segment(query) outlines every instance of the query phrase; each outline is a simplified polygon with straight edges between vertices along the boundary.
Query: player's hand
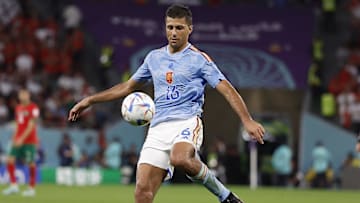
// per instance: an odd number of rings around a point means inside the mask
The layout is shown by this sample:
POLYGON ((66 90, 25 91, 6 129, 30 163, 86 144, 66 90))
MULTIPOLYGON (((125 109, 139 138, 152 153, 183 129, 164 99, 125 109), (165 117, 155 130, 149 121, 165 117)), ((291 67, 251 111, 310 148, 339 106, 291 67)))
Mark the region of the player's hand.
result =
POLYGON ((20 138, 21 139, 16 139, 14 142, 14 146, 17 147, 21 147, 19 146, 23 145, 24 140, 20 138))
POLYGON ((71 121, 76 121, 79 117, 82 112, 90 106, 90 103, 88 98, 85 98, 79 102, 69 111, 68 120, 71 121))
POLYGON ((357 143, 356 148, 357 152, 360 152, 360 143, 357 143))
POLYGON ((249 120, 243 123, 245 128, 245 129, 252 138, 256 140, 261 144, 264 144, 263 138, 265 133, 265 130, 263 126, 259 123, 253 120, 249 120))

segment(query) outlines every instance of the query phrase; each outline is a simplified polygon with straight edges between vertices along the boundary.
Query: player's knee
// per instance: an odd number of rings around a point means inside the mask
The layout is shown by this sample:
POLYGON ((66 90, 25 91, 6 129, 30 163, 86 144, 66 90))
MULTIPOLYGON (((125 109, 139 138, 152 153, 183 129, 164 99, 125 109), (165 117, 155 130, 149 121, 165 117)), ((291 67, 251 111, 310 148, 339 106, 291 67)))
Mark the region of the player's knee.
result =
POLYGON ((154 195, 149 184, 140 182, 139 181, 136 183, 135 194, 134 193, 135 197, 138 203, 141 200, 152 200, 154 197, 154 195))
POLYGON ((15 162, 15 157, 11 156, 8 156, 7 159, 7 163, 10 164, 14 164, 15 162))
POLYGON ((184 156, 180 155, 175 155, 177 156, 171 156, 170 158, 170 162, 172 166, 179 168, 186 168, 189 163, 190 160, 184 156))

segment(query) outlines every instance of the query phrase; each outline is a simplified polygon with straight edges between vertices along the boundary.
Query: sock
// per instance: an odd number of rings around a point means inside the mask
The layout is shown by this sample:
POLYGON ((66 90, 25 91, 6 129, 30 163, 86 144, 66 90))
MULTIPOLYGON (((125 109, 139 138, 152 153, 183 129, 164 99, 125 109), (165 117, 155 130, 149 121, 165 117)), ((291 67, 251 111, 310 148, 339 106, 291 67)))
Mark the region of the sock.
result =
POLYGON ((199 181, 211 192, 219 198, 220 202, 224 201, 230 193, 230 192, 215 176, 208 168, 203 162, 202 165, 202 166, 199 172, 196 176, 190 177, 192 180, 199 181))
POLYGON ((16 184, 15 169, 15 164, 13 163, 8 163, 7 168, 9 174, 10 182, 13 186, 14 185, 16 184))
POLYGON ((29 177, 30 175, 29 186, 32 188, 34 188, 36 183, 36 166, 34 165, 30 165, 29 168, 29 177))

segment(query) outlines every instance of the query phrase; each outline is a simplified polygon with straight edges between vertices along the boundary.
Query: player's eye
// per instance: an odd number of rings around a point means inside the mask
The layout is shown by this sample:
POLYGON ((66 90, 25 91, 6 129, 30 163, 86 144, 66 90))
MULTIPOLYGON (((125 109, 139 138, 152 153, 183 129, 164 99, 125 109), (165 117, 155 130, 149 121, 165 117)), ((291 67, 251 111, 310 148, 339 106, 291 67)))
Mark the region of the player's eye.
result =
POLYGON ((180 30, 184 29, 184 26, 176 26, 177 31, 178 30, 180 30))
POLYGON ((173 28, 174 27, 170 25, 168 26, 167 27, 168 30, 172 30, 173 28))

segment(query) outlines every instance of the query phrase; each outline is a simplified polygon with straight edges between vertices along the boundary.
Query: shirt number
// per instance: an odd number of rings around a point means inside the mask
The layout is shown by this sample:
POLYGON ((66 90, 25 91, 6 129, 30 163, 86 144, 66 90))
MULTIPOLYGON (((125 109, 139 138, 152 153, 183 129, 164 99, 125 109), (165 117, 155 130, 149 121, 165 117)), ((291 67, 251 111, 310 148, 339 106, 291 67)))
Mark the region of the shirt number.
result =
POLYGON ((179 89, 178 91, 177 86, 168 86, 167 91, 166 99, 169 100, 174 100, 179 98, 180 94, 179 89))

